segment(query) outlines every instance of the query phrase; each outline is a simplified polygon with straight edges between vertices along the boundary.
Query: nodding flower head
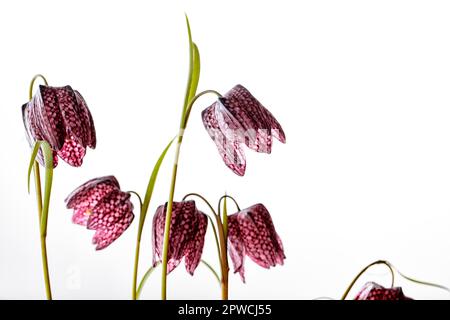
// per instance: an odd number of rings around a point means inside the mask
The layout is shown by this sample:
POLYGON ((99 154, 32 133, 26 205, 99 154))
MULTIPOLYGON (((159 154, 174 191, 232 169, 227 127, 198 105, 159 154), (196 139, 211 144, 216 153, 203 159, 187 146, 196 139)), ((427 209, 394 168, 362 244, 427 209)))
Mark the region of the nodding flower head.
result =
POLYGON ((363 287, 357 295, 354 300, 412 300, 412 299, 404 295, 401 287, 385 288, 378 284, 374 282, 367 282, 363 287))
POLYGON ((75 209, 71 220, 75 223, 96 231, 92 241, 96 246, 96 250, 100 250, 105 248, 122 235, 132 222, 134 218, 133 209, 133 205, 130 200, 130 193, 121 191, 117 179, 113 176, 107 176, 96 178, 88 181, 73 191, 65 200, 68 209, 75 209))
POLYGON ((236 85, 216 102, 202 112, 202 118, 204 125, 210 136, 214 141, 223 160, 228 167, 236 174, 241 176, 245 175, 246 163, 245 155, 242 148, 242 144, 253 150, 258 152, 271 153, 273 136, 284 144, 286 140, 284 132, 281 126, 272 114, 245 88, 241 85, 236 85))
MULTIPOLYGON (((31 146, 38 140, 42 140, 48 142, 52 149, 54 154, 54 167, 58 162, 58 156, 72 166, 76 167, 81 166, 87 147, 95 149, 96 143, 96 134, 93 119, 85 101, 79 92, 73 89, 69 86, 61 87, 53 87, 40 85, 38 91, 30 101, 22 106, 22 115, 28 141, 31 146)), ((39 150, 38 156, 38 160, 42 165, 44 161, 42 153, 39 150)))
POLYGON ((244 267, 244 262, 245 256, 249 256, 253 261, 262 267, 269 268, 278 264, 282 266, 285 258, 282 242, 276 231, 269 213, 265 206, 261 204, 257 204, 228 216, 228 248, 234 267, 234 273, 239 272, 243 282, 245 282, 244 267))
MULTIPOLYGON (((208 221, 207 216, 196 208, 194 201, 183 201, 181 202, 173 202, 170 232, 169 233, 169 242, 167 272, 168 274, 178 266, 184 256, 186 269, 192 276, 200 261, 203 250, 208 221)), ((153 245, 153 262, 154 266, 162 260, 163 243, 165 227, 167 203, 158 207, 153 219, 153 235, 152 239, 153 245)))

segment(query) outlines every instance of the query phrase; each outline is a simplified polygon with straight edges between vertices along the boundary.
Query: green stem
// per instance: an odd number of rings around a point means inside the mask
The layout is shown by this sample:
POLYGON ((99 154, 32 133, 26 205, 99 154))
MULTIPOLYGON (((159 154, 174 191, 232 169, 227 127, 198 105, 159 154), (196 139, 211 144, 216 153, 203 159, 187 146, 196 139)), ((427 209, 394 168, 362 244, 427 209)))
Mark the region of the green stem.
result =
MULTIPOLYGON (((41 253, 43 269, 44 280, 47 300, 52 300, 52 297, 50 281, 48 265, 47 251, 46 246, 46 235, 42 231, 40 227, 40 233, 41 253)), ((39 163, 36 161, 34 165, 35 184, 38 213, 39 223, 41 223, 42 217, 42 189, 41 184, 39 163)))
POLYGON ((161 299, 166 301, 167 297, 167 273, 168 253, 168 249, 170 229, 175 189, 181 145, 183 140, 184 131, 187 125, 190 113, 194 103, 200 97, 206 94, 210 93, 214 93, 219 94, 213 90, 207 90, 198 94, 192 98, 187 107, 186 112, 182 118, 178 135, 173 168, 170 187, 168 203, 167 202, 166 218, 165 225, 163 246, 162 261, 162 270, 161 293, 161 299))
POLYGON ((36 74, 32 79, 29 88, 29 100, 31 100, 33 95, 33 90, 35 81, 39 79, 39 78, 42 79, 46 86, 48 86, 48 82, 45 77, 41 74, 36 74))
MULTIPOLYGON (((216 227, 213 220, 212 219, 208 214, 207 216, 211 224, 213 230, 215 241, 218 254, 219 261, 219 265, 221 265, 222 262, 221 255, 220 247, 217 232, 216 227)), ((204 197, 197 193, 189 193, 183 197, 183 201, 190 196, 195 196, 203 200, 209 207, 211 211, 214 215, 216 218, 217 214, 212 206, 204 197)))
POLYGON ((378 260, 368 265, 361 270, 352 281, 346 290, 341 298, 341 300, 345 300, 345 299, 356 282, 369 268, 375 265, 382 264, 388 267, 391 273, 392 278, 391 283, 391 287, 395 286, 394 285, 394 273, 393 269, 389 263, 387 261, 383 260, 378 260))
POLYGON ((227 255, 226 242, 225 232, 220 216, 216 216, 216 222, 218 226, 219 239, 220 245, 220 251, 222 252, 221 257, 221 269, 222 277, 221 281, 222 287, 222 300, 228 300, 228 273, 229 271, 227 255))
POLYGON ((345 299, 352 288, 356 282, 364 272, 365 272, 371 267, 378 264, 382 264, 388 267, 392 275, 391 288, 394 286, 394 271, 398 273, 400 276, 409 281, 419 284, 433 287, 441 289, 446 291, 450 293, 450 289, 442 285, 437 284, 429 282, 417 280, 408 276, 407 276, 402 273, 389 262, 384 260, 379 260, 370 264, 361 270, 351 283, 343 295, 341 299, 341 300, 345 300, 345 299))
POLYGON ((218 206, 218 210, 219 216, 221 213, 221 204, 223 200, 227 199, 227 198, 232 200, 234 203, 238 211, 242 211, 241 210, 237 202, 233 197, 226 194, 224 195, 219 199, 218 206))
MULTIPOLYGON (((227 250, 228 228, 228 222, 227 207, 226 203, 227 195, 225 195, 224 200, 223 207, 223 211, 222 224, 221 228, 223 231, 222 240, 221 238, 222 248, 222 266, 223 270, 222 275, 222 300, 228 300, 228 291, 229 283, 228 279, 229 271, 228 259, 227 250)), ((220 221, 220 214, 217 219, 220 221)), ((237 207, 239 207, 233 198, 237 207)), ((220 199, 218 203, 220 204, 220 199)))
MULTIPOLYGON (((44 222, 42 213, 44 209, 48 210, 48 205, 49 199, 47 199, 46 204, 47 208, 45 208, 43 208, 42 195, 42 190, 40 172, 39 164, 36 160, 34 164, 34 169, 35 185, 37 206, 39 222, 40 239, 41 247, 41 253, 43 269, 44 280, 47 300, 52 300, 52 294, 51 289, 47 255, 46 240, 46 231, 47 221, 46 216, 44 222)), ((42 79, 44 83, 48 86, 48 83, 46 79, 43 75, 39 74, 33 77, 30 84, 29 89, 29 100, 31 100, 33 95, 33 90, 35 81, 40 78, 42 79)))
POLYGON ((199 198, 207 204, 211 211, 214 215, 217 215, 216 211, 214 209, 207 199, 201 195, 197 193, 188 193, 190 194, 186 194, 182 199, 183 201, 187 200, 185 199, 191 196, 194 196, 199 198))
POLYGON ((183 118, 182 123, 183 129, 186 128, 189 118, 193 105, 197 99, 206 94, 212 93, 213 94, 217 95, 218 97, 222 97, 222 95, 218 92, 214 90, 206 90, 202 92, 193 97, 186 109, 185 117, 183 118))
MULTIPOLYGON (((140 236, 138 232, 137 242, 136 240, 135 256, 133 273, 132 292, 132 300, 137 300, 137 284, 138 270, 140 251, 140 243, 141 245, 140 236)), ((136 195, 139 201, 140 205, 140 221, 139 225, 141 224, 142 218, 142 212, 143 206, 142 199, 138 193, 134 191, 129 191, 130 194, 132 194, 136 195)))
POLYGON ((149 277, 153 272, 159 265, 161 263, 158 263, 154 266, 150 267, 144 275, 140 283, 136 292, 136 300, 139 299, 140 296, 143 288, 146 282, 149 277))
POLYGON ((201 260, 201 261, 213 274, 219 283, 220 285, 221 281, 220 278, 218 274, 210 264, 204 260, 201 260))

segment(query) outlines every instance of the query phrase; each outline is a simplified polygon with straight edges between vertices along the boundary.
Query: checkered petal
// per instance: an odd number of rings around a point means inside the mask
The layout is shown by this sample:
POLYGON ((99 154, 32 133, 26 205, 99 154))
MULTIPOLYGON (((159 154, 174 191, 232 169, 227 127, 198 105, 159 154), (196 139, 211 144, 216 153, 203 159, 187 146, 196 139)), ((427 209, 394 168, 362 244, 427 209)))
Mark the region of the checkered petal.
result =
POLYGON ((220 102, 218 112, 219 123, 228 127, 241 129, 241 138, 246 145, 251 149, 260 152, 271 153, 272 143, 272 135, 285 144, 286 139, 284 132, 281 126, 275 118, 246 88, 241 85, 236 85, 221 98, 218 98, 220 102), (239 127, 235 125, 239 122, 239 127))
POLYGON ((357 295, 354 300, 412 300, 412 299, 404 295, 401 287, 385 288, 378 284, 374 282, 367 282, 363 287, 357 295))
MULTIPOLYGON (((197 266, 203 249, 204 239, 204 235, 206 232, 206 226, 204 214, 196 210, 195 201, 184 201, 182 202, 173 202, 173 205, 169 238, 168 261, 168 274, 176 268, 185 256, 186 269, 192 274, 197 266)), ((162 256, 164 236, 166 212, 167 205, 157 207, 153 220, 153 232, 152 236, 153 246, 153 266, 162 260, 162 256)))
MULTIPOLYGON (((219 124, 216 110, 220 107, 220 103, 216 102, 202 112, 202 117, 203 123, 209 135, 216 145, 220 155, 227 166, 235 173, 240 176, 245 175, 246 163, 245 155, 240 145, 238 137, 227 138, 219 124)), ((238 132, 236 130, 232 132, 238 132)))
POLYGON ((130 194, 118 190, 114 190, 101 199, 92 210, 92 214, 88 217, 87 226, 88 229, 96 230, 92 243, 97 245, 96 250, 100 250, 105 248, 118 238, 127 229, 134 219, 133 206, 130 200, 130 194))
POLYGON ((113 191, 121 189, 117 180, 114 176, 106 176, 103 177, 92 179, 77 188, 66 198, 65 202, 68 209, 74 209, 74 213, 72 219, 74 223, 82 225, 87 225, 88 218, 94 208, 104 197, 113 191))
POLYGON ((207 216, 203 213, 198 210, 195 216, 197 221, 196 224, 196 230, 193 230, 194 234, 190 242, 187 246, 185 252, 185 264, 187 272, 193 275, 195 270, 199 264, 201 260, 208 223, 207 216))
MULTIPOLYGON (((80 94, 69 86, 61 87, 52 87, 40 85, 38 91, 33 97, 22 109, 23 118, 27 137, 30 144, 37 140, 43 140, 49 143, 55 154, 54 167, 57 163, 56 155, 71 165, 76 167, 81 166, 85 155, 87 146, 95 149, 96 141, 96 137, 94 124, 90 113, 84 100, 80 94)), ((42 152, 38 153, 38 161, 43 164, 42 152)))
POLYGON ((257 204, 246 209, 240 211, 234 214, 229 217, 229 233, 230 253, 234 266, 235 272, 240 272, 243 282, 244 280, 244 254, 250 257, 256 263, 262 267, 269 268, 278 264, 283 265, 285 257, 282 242, 275 229, 269 213, 263 204, 257 204))

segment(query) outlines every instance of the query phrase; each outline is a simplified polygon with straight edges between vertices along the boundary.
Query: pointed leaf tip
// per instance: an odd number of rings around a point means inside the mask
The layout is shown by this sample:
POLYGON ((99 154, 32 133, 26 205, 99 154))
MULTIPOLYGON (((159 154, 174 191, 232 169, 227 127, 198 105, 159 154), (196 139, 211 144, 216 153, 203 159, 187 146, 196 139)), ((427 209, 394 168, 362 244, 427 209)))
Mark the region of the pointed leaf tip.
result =
POLYGON ((33 166, 36 160, 37 155, 41 145, 42 141, 36 141, 35 143, 32 151, 28 169, 27 182, 27 189, 29 194, 30 192, 30 186, 31 172, 33 168, 33 166))

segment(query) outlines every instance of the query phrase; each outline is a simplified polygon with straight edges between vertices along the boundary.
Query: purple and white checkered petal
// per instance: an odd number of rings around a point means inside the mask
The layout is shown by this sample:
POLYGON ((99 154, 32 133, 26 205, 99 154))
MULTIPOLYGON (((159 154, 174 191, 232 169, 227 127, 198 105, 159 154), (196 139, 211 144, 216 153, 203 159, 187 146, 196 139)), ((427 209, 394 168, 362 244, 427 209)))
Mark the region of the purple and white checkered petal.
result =
POLYGON ((89 147, 95 150, 96 144, 96 132, 94 122, 91 114, 86 102, 82 96, 79 92, 75 90, 76 99, 79 105, 81 114, 83 127, 85 128, 86 134, 84 141, 84 145, 89 147))
POLYGON ((228 249, 234 269, 234 273, 240 272, 239 273, 243 282, 245 283, 245 270, 244 266, 245 254, 245 247, 242 238, 241 238, 238 219, 236 214, 228 216, 228 249))
POLYGON ((255 263, 265 268, 283 264, 285 257, 280 238, 276 232, 270 215, 265 206, 261 204, 258 204, 241 211, 237 213, 237 220, 239 223, 239 230, 245 247, 246 253, 255 263))
POLYGON ((72 192, 65 200, 66 206, 68 209, 75 208, 82 205, 88 205, 91 209, 97 205, 98 201, 102 199, 106 195, 114 190, 119 190, 120 188, 119 182, 117 180, 114 176, 105 176, 92 179, 88 181, 81 185, 72 192))
POLYGON ((82 166, 84 155, 85 157, 86 150, 80 142, 73 136, 67 136, 65 142, 63 146, 57 153, 59 157, 70 165, 76 167, 82 166))
POLYGON ((100 228, 101 229, 107 229, 109 230, 115 225, 128 213, 133 211, 133 206, 130 200, 130 194, 119 190, 114 190, 102 198, 92 210, 92 214, 88 217, 87 228, 95 230, 100 228))
POLYGON ((116 221, 115 223, 106 227, 101 227, 97 229, 95 234, 93 238, 93 243, 97 245, 95 250, 101 250, 109 246, 113 242, 121 236, 131 224, 134 218, 134 215, 132 211, 132 206, 129 207, 130 210, 124 213, 120 220, 116 221))
POLYGON ((240 144, 239 137, 230 136, 229 140, 222 130, 218 122, 216 109, 220 106, 218 101, 202 112, 202 117, 203 123, 207 131, 211 138, 215 143, 220 155, 227 166, 235 173, 240 176, 245 175, 246 163, 245 156, 240 144))
POLYGON ((41 128, 42 138, 49 143, 53 150, 58 151, 63 147, 66 137, 66 129, 63 116, 59 104, 57 94, 57 88, 40 85, 38 94, 33 97, 34 111, 39 127, 41 128))
MULTIPOLYGON (((194 239, 196 227, 196 210, 194 201, 186 201, 182 202, 173 202, 173 205, 169 238, 168 259, 168 268, 167 273, 169 274, 172 270, 178 266, 183 257, 190 242, 194 239)), ((163 243, 165 224, 167 204, 157 208, 153 221, 153 236, 152 238, 154 247, 153 262, 155 264, 160 261, 162 257, 163 243)))
POLYGON ((186 248, 185 257, 185 264, 187 272, 193 275, 195 270, 198 266, 201 260, 202 253, 203 251, 206 232, 207 232, 208 220, 206 215, 200 211, 197 211, 195 217, 197 221, 196 224, 196 230, 194 231, 194 235, 190 242, 186 248))
POLYGON ((225 94, 224 97, 219 99, 221 103, 220 112, 223 114, 223 121, 230 122, 230 118, 235 122, 239 123, 242 128, 242 139, 248 147, 258 152, 270 153, 272 146, 272 133, 275 133, 275 137, 285 143, 285 138, 283 130, 277 121, 273 116, 247 89, 238 84, 225 94))
MULTIPOLYGON (((78 144, 82 145, 85 148, 87 144, 85 142, 87 139, 87 128, 85 128, 84 121, 82 114, 83 111, 76 98, 75 92, 73 90, 70 86, 66 86, 62 87, 54 88, 65 126, 66 130, 66 135, 71 137, 70 139, 78 144)), ((67 144, 67 137, 66 142, 67 144)))
POLYGON ((401 287, 386 288, 374 282, 367 282, 363 287, 356 296, 354 300, 412 300, 412 299, 404 295, 401 287))

